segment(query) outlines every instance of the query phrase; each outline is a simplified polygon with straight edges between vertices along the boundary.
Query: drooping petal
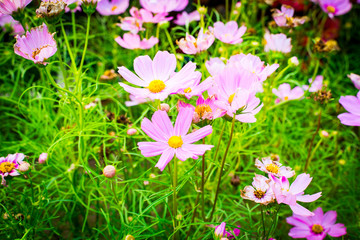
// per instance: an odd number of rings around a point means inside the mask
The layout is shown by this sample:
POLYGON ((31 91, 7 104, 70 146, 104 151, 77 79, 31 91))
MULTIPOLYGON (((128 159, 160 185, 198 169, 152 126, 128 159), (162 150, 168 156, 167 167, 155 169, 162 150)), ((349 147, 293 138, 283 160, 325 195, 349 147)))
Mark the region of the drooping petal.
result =
POLYGON ((295 214, 303 216, 314 216, 314 213, 313 213, 307 209, 298 204, 294 205, 289 205, 294 214, 295 214))
POLYGON ((344 224, 338 223, 333 225, 332 225, 328 233, 328 235, 332 236, 333 237, 339 237, 344 235, 348 232, 346 232, 346 226, 345 228, 344 224))

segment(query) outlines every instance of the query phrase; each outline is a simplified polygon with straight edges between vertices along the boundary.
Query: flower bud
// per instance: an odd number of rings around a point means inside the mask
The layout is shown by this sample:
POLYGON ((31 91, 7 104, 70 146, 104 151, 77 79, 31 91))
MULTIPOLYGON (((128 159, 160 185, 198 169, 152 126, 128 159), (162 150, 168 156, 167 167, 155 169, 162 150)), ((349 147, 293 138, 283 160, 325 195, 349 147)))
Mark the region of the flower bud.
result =
POLYGON ((105 177, 110 178, 114 177, 116 173, 116 171, 115 167, 111 165, 107 165, 103 170, 103 173, 105 177))
POLYGON ((30 166, 30 164, 29 163, 24 161, 25 162, 22 162, 19 166, 18 170, 21 172, 27 172, 29 170, 30 166))
POLYGON ((222 238, 224 236, 225 232, 226 223, 224 222, 223 221, 220 225, 216 226, 214 234, 215 234, 215 237, 220 238, 222 238))
POLYGON ((48 156, 48 153, 41 153, 38 160, 40 164, 44 164, 47 160, 48 156))
POLYGON ((93 14, 96 10, 97 4, 99 0, 82 0, 82 2, 81 6, 84 12, 89 15, 93 14))
POLYGON ((297 57, 295 56, 291 57, 288 61, 288 64, 291 65, 298 66, 299 65, 299 61, 297 57))
POLYGON ((343 159, 340 159, 339 162, 340 165, 345 165, 346 163, 347 162, 343 159))
POLYGON ((240 7, 241 9, 241 2, 237 2, 235 5, 235 8, 239 9, 240 7))
POLYGON ((126 235, 125 239, 123 240, 135 240, 135 238, 131 235, 126 235))
POLYGON ((137 130, 133 128, 131 128, 127 130, 127 135, 131 136, 136 134, 137 132, 137 130))
POLYGON ((329 136, 329 133, 327 131, 323 130, 320 132, 320 136, 326 138, 330 137, 329 136))
POLYGON ((160 110, 164 111, 169 112, 170 108, 171 107, 167 104, 165 103, 161 103, 163 104, 160 104, 160 110))
POLYGON ((205 15, 207 12, 207 8, 203 6, 199 6, 201 7, 198 7, 197 11, 198 11, 200 15, 205 15))
POLYGON ((169 21, 163 21, 159 23, 159 27, 162 29, 166 29, 169 28, 170 24, 169 21))

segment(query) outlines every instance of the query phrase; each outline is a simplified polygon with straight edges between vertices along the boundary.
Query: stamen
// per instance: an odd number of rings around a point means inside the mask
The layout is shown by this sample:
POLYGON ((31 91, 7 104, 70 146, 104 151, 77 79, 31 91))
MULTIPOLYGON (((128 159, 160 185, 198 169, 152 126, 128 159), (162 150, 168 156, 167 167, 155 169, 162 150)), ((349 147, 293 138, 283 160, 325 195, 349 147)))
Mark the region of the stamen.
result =
POLYGON ((205 104, 202 104, 197 106, 196 105, 195 112, 198 114, 199 118, 202 118, 205 113, 212 113, 212 110, 209 105, 205 104))
POLYGON ((176 148, 180 148, 183 144, 183 142, 181 138, 181 136, 172 136, 168 141, 169 146, 176 149, 176 148))
POLYGON ((267 165, 266 166, 266 170, 272 173, 277 174, 278 174, 279 170, 279 167, 276 165, 272 163, 267 165))
POLYGON ((322 226, 318 224, 314 224, 311 229, 313 233, 314 232, 316 234, 321 234, 324 230, 322 226))
POLYGON ((231 94, 228 100, 229 104, 231 104, 232 103, 235 96, 235 92, 234 94, 231 94))
POLYGON ((153 93, 158 93, 165 89, 166 86, 164 82, 160 80, 155 80, 151 81, 148 87, 149 91, 153 93))
POLYGON ((10 173, 14 168, 15 170, 15 164, 13 163, 8 162, 4 162, 0 164, 0 171, 4 173, 10 173))
POLYGON ((189 93, 193 90, 189 87, 185 89, 184 91, 185 93, 189 93))
POLYGON ((329 13, 335 13, 336 10, 335 7, 331 6, 327 6, 327 8, 326 8, 329 13))
POLYGON ((111 11, 115 11, 117 8, 117 6, 113 6, 111 9, 111 11))
POLYGON ((261 199, 264 197, 265 193, 265 192, 261 190, 257 190, 253 192, 255 193, 254 194, 256 198, 261 199))

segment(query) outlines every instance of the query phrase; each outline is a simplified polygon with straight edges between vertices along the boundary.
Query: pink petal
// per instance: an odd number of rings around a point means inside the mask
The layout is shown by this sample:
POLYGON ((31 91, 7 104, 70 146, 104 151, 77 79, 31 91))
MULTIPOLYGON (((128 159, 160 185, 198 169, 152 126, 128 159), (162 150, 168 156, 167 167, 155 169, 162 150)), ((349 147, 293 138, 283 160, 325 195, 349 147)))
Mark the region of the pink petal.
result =
POLYGON ((310 228, 305 228, 295 227, 290 229, 289 236, 293 238, 306 238, 306 237, 311 235, 310 228))
POLYGON ((164 81, 169 79, 170 75, 174 73, 176 66, 176 58, 174 54, 171 54, 165 51, 158 51, 155 56, 153 60, 153 66, 154 78, 157 79, 162 80, 164 81))
POLYGON ((155 112, 152 117, 152 122, 156 128, 161 129, 161 130, 164 135, 165 139, 169 139, 172 135, 173 131, 173 126, 168 115, 167 115, 166 111, 163 111, 159 110, 155 112))
POLYGON ((155 166, 156 167, 158 167, 162 172, 164 169, 167 165, 172 159, 173 158, 175 153, 175 149, 171 148, 169 148, 165 150, 161 156, 158 162, 155 166))
POLYGON ((336 211, 330 211, 326 212, 322 220, 322 225, 326 228, 330 227, 335 224, 337 216, 337 215, 336 211))
POLYGON ((129 70, 125 67, 123 66, 118 68, 118 73, 127 81, 135 85, 139 86, 144 87, 148 86, 148 84, 142 80, 129 70))
POLYGON ((299 175, 298 175, 294 182, 292 183, 290 187, 290 191, 294 194, 297 194, 303 192, 308 186, 312 180, 312 179, 309 174, 304 173, 299 175))
POLYGON ((174 135, 177 136, 182 136, 186 135, 189 130, 190 126, 192 122, 193 113, 194 113, 192 109, 188 108, 181 108, 177 117, 174 129, 174 135))
POLYGON ((168 144, 161 142, 139 142, 138 145, 142 155, 146 157, 151 157, 159 155, 163 153, 169 146, 168 144))
POLYGON ((208 135, 212 133, 212 126, 208 125, 200 129, 196 130, 196 131, 184 136, 183 139, 184 143, 193 143, 198 141, 208 135))
POLYGON ((360 102, 358 98, 354 96, 341 96, 339 102, 347 111, 353 114, 358 115, 360 116, 360 102))
POLYGON ((346 226, 345 228, 344 224, 339 223, 334 225, 330 228, 330 229, 328 233, 328 235, 329 235, 333 237, 339 237, 344 235, 348 232, 346 232, 346 226))
POLYGON ((314 213, 311 212, 307 209, 298 204, 294 205, 289 205, 294 214, 296 214, 302 216, 314 216, 314 213))
POLYGON ((359 115, 355 115, 350 113, 343 113, 339 115, 338 116, 338 117, 342 124, 350 126, 360 126, 360 117, 359 115))
POLYGON ((321 197, 321 192, 315 194, 309 195, 296 196, 296 200, 302 202, 312 202, 316 200, 321 197))
POLYGON ((165 134, 162 130, 152 123, 149 119, 145 118, 144 118, 141 124, 141 128, 148 136, 156 141, 161 142, 167 142, 167 139, 165 134))
POLYGON ((134 69, 137 75, 142 79, 147 82, 147 83, 146 87, 151 81, 155 80, 153 69, 152 65, 153 63, 150 57, 146 55, 147 56, 140 56, 134 59, 134 69))

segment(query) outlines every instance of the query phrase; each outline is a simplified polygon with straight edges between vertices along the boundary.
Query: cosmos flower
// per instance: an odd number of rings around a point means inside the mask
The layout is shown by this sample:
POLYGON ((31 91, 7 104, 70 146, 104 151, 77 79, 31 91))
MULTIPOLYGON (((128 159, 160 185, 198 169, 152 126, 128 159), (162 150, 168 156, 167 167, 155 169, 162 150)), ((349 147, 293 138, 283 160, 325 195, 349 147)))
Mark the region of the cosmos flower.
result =
POLYGON ((7 15, 0 13, 0 26, 3 27, 3 31, 5 31, 6 27, 7 26, 11 27, 13 36, 14 35, 21 35, 25 33, 25 32, 21 24, 17 21, 12 18, 11 15, 7 15))
POLYGON ((242 42, 243 40, 241 37, 245 34, 246 30, 246 26, 241 26, 239 29, 236 21, 230 21, 225 24, 223 22, 219 21, 215 23, 214 24, 214 34, 217 39, 225 43, 232 44, 238 44, 242 42))
POLYGON ((200 19, 200 15, 198 11, 196 10, 190 13, 186 13, 188 12, 184 11, 181 13, 177 15, 177 19, 175 20, 174 21, 175 24, 180 25, 186 25, 193 21, 199 21, 200 19))
POLYGON ((273 191, 270 186, 268 182, 272 181, 264 176, 255 174, 255 176, 253 179, 252 186, 246 186, 242 192, 241 190, 241 197, 245 199, 253 201, 261 204, 266 205, 274 201, 274 196, 275 198, 273 191))
POLYGON ((174 128, 169 117, 165 111, 158 110, 153 115, 151 120, 144 118, 141 125, 142 130, 151 138, 157 142, 139 142, 138 145, 141 152, 145 157, 151 157, 161 155, 159 160, 155 167, 158 167, 162 172, 164 169, 175 155, 179 160, 184 161, 189 158, 198 159, 198 156, 202 155, 213 147, 212 145, 198 144, 192 144, 212 133, 212 127, 208 125, 192 133, 187 134, 191 125, 193 114, 193 110, 188 108, 184 108, 179 111, 174 128))
POLYGON ((353 83, 356 88, 360 90, 360 75, 359 75, 352 73, 348 75, 347 75, 353 83))
POLYGON ((15 154, 9 154, 6 158, 2 157, 0 157, 0 174, 2 178, 2 180, 1 184, 5 186, 6 186, 6 182, 5 177, 10 176, 17 176, 21 174, 17 171, 20 165, 25 157, 25 155, 21 153, 17 153, 15 154))
POLYGON ((196 64, 191 62, 187 63, 179 72, 175 73, 176 63, 176 58, 174 54, 171 54, 165 51, 158 51, 152 61, 149 56, 140 56, 134 59, 134 69, 138 77, 125 67, 119 67, 119 74, 130 83, 141 87, 143 88, 137 88, 126 85, 128 84, 120 83, 120 84, 126 91, 138 98, 154 100, 155 99, 165 100, 169 94, 175 93, 187 85, 187 82, 191 82, 202 74, 196 71, 196 64))
POLYGON ((204 31, 201 27, 197 38, 195 38, 187 33, 186 32, 186 37, 181 39, 178 41, 176 41, 177 44, 182 51, 187 54, 196 54, 203 51, 207 50, 213 43, 215 39, 215 37, 213 32, 210 28, 208 31, 204 31))
POLYGON ((4 0, 0 1, 0 13, 6 14, 7 15, 11 15, 23 10, 32 0, 4 0))
POLYGON ((57 49, 56 42, 53 37, 55 33, 50 34, 47 27, 44 22, 42 25, 32 29, 24 35, 20 37, 19 35, 15 36, 16 42, 14 46, 14 50, 16 54, 25 58, 33 61, 34 63, 39 64, 48 65, 45 61, 56 53, 57 49))
POLYGON ((208 78, 202 82, 200 84, 201 76, 200 74, 199 77, 194 79, 195 80, 191 82, 191 81, 188 82, 189 84, 185 86, 182 87, 177 93, 177 94, 181 94, 185 96, 185 97, 189 99, 194 96, 201 96, 203 92, 204 92, 210 88, 213 84, 213 82, 212 78, 208 78))
POLYGON ((306 17, 299 18, 295 17, 293 17, 294 13, 294 8, 288 5, 283 5, 282 4, 281 9, 282 10, 274 9, 274 13, 272 15, 275 22, 278 26, 283 27, 295 27, 304 24, 308 18, 306 17))
POLYGON ((216 238, 221 239, 224 237, 225 237, 230 240, 230 239, 234 239, 235 237, 240 235, 240 225, 235 228, 234 228, 233 232, 230 232, 226 231, 226 224, 227 223, 223 222, 221 224, 215 227, 215 229, 214 234, 216 238))
POLYGON ((205 62, 205 65, 210 75, 214 77, 215 76, 223 71, 226 65, 223 60, 217 57, 215 58, 211 58, 205 62))
POLYGON ((302 202, 312 202, 316 200, 321 196, 321 192, 311 195, 304 195, 304 191, 308 186, 312 180, 309 174, 305 173, 298 175, 294 182, 289 187, 289 182, 287 178, 283 175, 280 179, 271 174, 270 173, 271 180, 270 185, 275 195, 275 197, 278 203, 279 204, 283 203, 289 205, 294 214, 305 216, 313 216, 314 214, 307 209, 298 204, 297 201, 302 202))
POLYGON ((275 101, 275 103, 278 103, 282 101, 286 101, 290 100, 299 99, 303 97, 304 95, 304 89, 298 86, 292 89, 291 90, 290 84, 286 83, 282 83, 284 84, 279 85, 278 89, 273 88, 272 91, 278 98, 275 101))
POLYGON ((130 33, 125 33, 122 39, 119 35, 116 39, 115 37, 115 40, 121 47, 129 49, 148 49, 152 48, 155 44, 157 44, 159 40, 155 37, 153 37, 153 36, 148 39, 145 38, 141 40, 139 35, 130 33))
POLYGON ((309 91, 310 92, 316 92, 322 89, 323 87, 323 76, 321 75, 317 75, 314 80, 314 82, 312 78, 307 79, 310 85, 310 89, 307 85, 302 86, 303 88, 304 89, 309 91))
POLYGON ((360 91, 359 91, 356 96, 341 96, 339 102, 348 112, 347 113, 343 113, 339 115, 338 116, 342 124, 350 126, 360 126, 360 91))
POLYGON ((130 101, 125 101, 125 105, 128 107, 134 106, 137 105, 151 101, 150 99, 146 99, 139 97, 133 96, 135 95, 130 94, 129 99, 130 97, 130 101))
POLYGON ((136 34, 140 31, 144 31, 145 29, 142 25, 143 22, 142 22, 141 18, 133 17, 127 17, 123 18, 120 18, 120 21, 122 21, 118 24, 116 25, 119 26, 122 30, 126 31, 130 31, 132 34, 136 34))
POLYGON ((295 175, 295 171, 293 171, 290 167, 282 166, 282 165, 279 161, 275 161, 270 158, 272 157, 266 157, 259 160, 260 159, 256 159, 255 164, 256 167, 260 170, 264 172, 269 174, 273 174, 274 176, 279 177, 285 176, 287 178, 293 177, 295 175))
POLYGON ((166 12, 154 14, 151 12, 145 9, 140 9, 139 11, 136 7, 132 7, 130 11, 130 14, 134 17, 140 18, 143 23, 158 23, 164 21, 169 21, 173 18, 171 17, 167 17, 168 13, 166 12))
POLYGON ((66 1, 60 0, 43 0, 40 5, 38 9, 36 9, 36 16, 39 18, 52 19, 57 18, 62 15, 65 11, 66 3, 66 1))
POLYGON ((305 238, 308 240, 322 240, 328 235, 332 237, 340 237, 346 234, 346 228, 343 224, 339 223, 335 223, 336 221, 337 215, 336 211, 329 211, 324 214, 322 208, 320 207, 313 212, 313 216, 309 216, 307 217, 294 214, 294 215, 286 219, 287 223, 294 226, 291 230, 290 228, 289 236, 293 238, 305 238))
POLYGON ((100 14, 104 16, 113 15, 118 15, 125 12, 129 5, 129 0, 99 0, 96 9, 100 14))
POLYGON ((82 0, 68 0, 66 1, 67 5, 65 8, 65 11, 66 13, 72 11, 70 12, 74 12, 81 11, 81 8, 82 0))
POLYGON ((161 13, 175 11, 182 11, 187 6, 188 2, 188 0, 155 0, 157 1, 151 0, 140 0, 140 3, 142 7, 151 12, 156 13, 161 13))
POLYGON ((292 47, 291 42, 291 38, 287 38, 285 34, 282 33, 278 34, 270 34, 269 30, 268 32, 267 30, 264 36, 264 38, 266 43, 265 48, 265 52, 274 51, 278 52, 287 53, 291 52, 292 47))
POLYGON ((330 18, 333 18, 335 16, 343 15, 350 11, 352 7, 352 5, 350 1, 348 0, 319 0, 318 2, 323 11, 328 14, 330 18))

